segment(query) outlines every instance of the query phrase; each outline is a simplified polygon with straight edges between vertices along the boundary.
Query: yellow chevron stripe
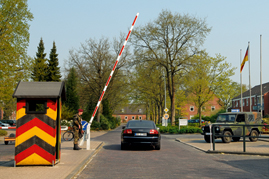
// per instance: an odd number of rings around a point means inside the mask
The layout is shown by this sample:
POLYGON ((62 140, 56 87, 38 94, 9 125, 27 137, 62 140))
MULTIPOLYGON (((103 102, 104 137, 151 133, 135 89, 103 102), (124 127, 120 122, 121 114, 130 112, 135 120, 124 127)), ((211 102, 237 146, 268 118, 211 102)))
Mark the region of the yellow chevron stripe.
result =
POLYGON ((16 120, 17 120, 26 115, 25 111, 27 110, 24 108, 19 109, 16 113, 16 120))
POLYGON ((53 165, 51 164, 53 163, 49 162, 37 154, 35 153, 33 153, 33 154, 24 159, 15 165, 53 165))
POLYGON ((36 135, 37 136, 41 139, 43 140, 52 146, 55 146, 56 144, 56 136, 55 138, 45 132, 39 128, 35 126, 36 127, 34 127, 17 137, 16 138, 15 147, 16 147, 27 140, 36 135))
POLYGON ((49 108, 48 110, 47 108, 47 114, 45 114, 51 118, 51 119, 56 120, 57 116, 57 108, 56 111, 53 110, 49 108))

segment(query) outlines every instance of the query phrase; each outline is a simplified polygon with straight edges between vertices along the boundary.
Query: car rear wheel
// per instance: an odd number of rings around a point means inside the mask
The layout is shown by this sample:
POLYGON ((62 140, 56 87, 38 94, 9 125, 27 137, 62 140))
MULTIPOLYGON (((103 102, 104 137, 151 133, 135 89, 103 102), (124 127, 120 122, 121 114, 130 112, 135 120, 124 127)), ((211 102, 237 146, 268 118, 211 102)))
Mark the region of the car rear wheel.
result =
POLYGON ((122 143, 121 144, 121 150, 126 150, 127 149, 127 145, 122 143))
POLYGON ((240 137, 234 137, 232 138, 234 142, 236 142, 240 140, 240 137))
POLYGON ((159 144, 155 145, 155 150, 160 150, 161 146, 160 142, 159 144))
MULTIPOLYGON (((253 137, 258 136, 259 135, 257 131, 256 130, 252 130, 250 136, 253 137)), ((250 141, 255 142, 256 142, 258 138, 250 138, 249 137, 250 141)))
POLYGON ((223 137, 222 138, 223 143, 230 143, 232 139, 231 135, 232 137, 232 135, 230 131, 225 131, 223 135, 225 136, 223 137))

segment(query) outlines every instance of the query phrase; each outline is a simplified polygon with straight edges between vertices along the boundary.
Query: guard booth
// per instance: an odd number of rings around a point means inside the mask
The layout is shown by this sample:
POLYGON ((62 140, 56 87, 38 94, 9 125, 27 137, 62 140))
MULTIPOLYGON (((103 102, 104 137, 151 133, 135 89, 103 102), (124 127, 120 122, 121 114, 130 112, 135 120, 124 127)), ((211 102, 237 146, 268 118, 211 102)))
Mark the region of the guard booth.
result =
POLYGON ((16 125, 15 154, 15 165, 52 165, 52 166, 60 161, 61 135, 61 128, 60 124, 61 114, 61 107, 62 101, 66 99, 64 82, 19 82, 12 97, 17 98, 16 125))

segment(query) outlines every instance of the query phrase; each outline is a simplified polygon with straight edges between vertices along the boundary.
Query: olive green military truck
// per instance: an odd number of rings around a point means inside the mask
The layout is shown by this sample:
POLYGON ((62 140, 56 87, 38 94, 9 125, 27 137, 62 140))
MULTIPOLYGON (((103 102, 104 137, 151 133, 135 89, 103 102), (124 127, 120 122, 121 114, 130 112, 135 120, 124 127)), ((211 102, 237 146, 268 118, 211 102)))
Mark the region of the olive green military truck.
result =
MULTIPOLYGON (((214 137, 217 138, 221 138, 224 143, 228 143, 232 141, 231 140, 235 141, 239 141, 241 137, 232 137, 235 136, 243 136, 243 126, 233 126, 232 124, 246 125, 257 124, 262 124, 262 121, 261 114, 256 112, 230 112, 226 113, 222 113, 218 115, 216 122, 214 125, 215 135, 225 135, 225 137, 214 137), (223 126, 222 124, 231 124, 231 126, 227 126, 227 125, 223 126)), ((250 141, 254 141, 253 142, 257 141, 257 138, 252 138, 259 135, 262 129, 262 127, 254 126, 248 126, 246 127, 245 128, 245 135, 247 136, 251 136, 250 141)), ((205 141, 209 143, 211 141, 210 138, 213 129, 211 124, 202 127, 202 133, 200 134, 204 135, 204 137, 205 141)))

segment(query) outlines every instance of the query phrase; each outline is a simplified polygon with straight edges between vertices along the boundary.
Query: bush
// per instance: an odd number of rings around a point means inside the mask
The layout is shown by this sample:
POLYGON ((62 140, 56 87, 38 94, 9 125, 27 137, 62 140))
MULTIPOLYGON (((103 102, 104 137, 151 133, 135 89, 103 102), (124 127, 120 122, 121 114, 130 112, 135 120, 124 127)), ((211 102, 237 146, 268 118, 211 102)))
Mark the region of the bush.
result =
POLYGON ((8 134, 6 130, 0 130, 0 136, 6 136, 8 134))
POLYGON ((107 118, 105 118, 102 114, 100 117, 100 124, 102 129, 105 130, 109 130, 110 128, 110 124, 107 118))
POLYGON ((66 126, 71 127, 73 124, 73 120, 61 120, 61 126, 66 126))
POLYGON ((100 130, 101 128, 101 124, 96 121, 93 121, 91 125, 91 129, 96 130, 100 130))
POLYGON ((180 130, 179 130, 178 126, 174 126, 168 125, 167 127, 158 125, 156 126, 160 128, 159 129, 160 133, 166 133, 177 134, 192 133, 201 133, 202 131, 199 127, 193 126, 182 126, 181 125, 180 130))

